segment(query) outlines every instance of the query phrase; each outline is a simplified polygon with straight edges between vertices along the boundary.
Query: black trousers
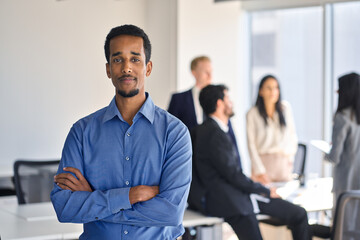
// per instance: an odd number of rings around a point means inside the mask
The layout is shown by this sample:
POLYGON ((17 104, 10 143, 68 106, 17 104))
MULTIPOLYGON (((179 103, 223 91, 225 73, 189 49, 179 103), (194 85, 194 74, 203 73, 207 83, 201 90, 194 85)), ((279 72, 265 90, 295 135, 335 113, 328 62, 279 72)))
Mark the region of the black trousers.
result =
MULTIPOLYGON (((301 207, 295 205, 287 201, 281 199, 275 198, 271 198, 269 203, 259 202, 258 203, 261 214, 265 214, 275 218, 281 221, 285 225, 292 231, 292 235, 294 240, 310 240, 311 236, 310 229, 308 223, 307 212, 301 207)), ((260 233, 259 224, 255 214, 252 214, 244 216, 242 215, 237 215, 230 217, 224 219, 233 229, 236 234, 240 240, 262 240, 261 231, 260 233)))

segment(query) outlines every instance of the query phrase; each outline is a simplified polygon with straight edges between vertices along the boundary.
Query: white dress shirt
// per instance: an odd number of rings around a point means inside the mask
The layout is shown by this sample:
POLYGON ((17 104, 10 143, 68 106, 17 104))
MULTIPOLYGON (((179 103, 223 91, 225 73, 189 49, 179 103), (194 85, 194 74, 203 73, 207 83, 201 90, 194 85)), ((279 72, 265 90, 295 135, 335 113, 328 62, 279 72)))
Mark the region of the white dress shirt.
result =
POLYGON ((210 116, 219 126, 221 129, 222 130, 226 133, 228 133, 229 129, 228 125, 223 123, 220 119, 214 116, 210 116))
POLYGON ((260 114, 257 107, 252 107, 247 114, 247 136, 248 148, 252 166, 252 173, 255 175, 264 174, 266 171, 260 156, 264 154, 281 154, 285 156, 288 156, 290 161, 293 161, 297 150, 297 146, 298 142, 291 108, 289 102, 281 101, 283 112, 286 123, 285 127, 280 126, 279 116, 277 112, 275 112, 273 118, 267 118, 267 126, 264 120, 260 114))
POLYGON ((201 89, 197 88, 199 87, 194 86, 192 89, 192 93, 194 104, 195 112, 198 125, 199 124, 203 123, 203 111, 199 101, 199 96, 201 89))

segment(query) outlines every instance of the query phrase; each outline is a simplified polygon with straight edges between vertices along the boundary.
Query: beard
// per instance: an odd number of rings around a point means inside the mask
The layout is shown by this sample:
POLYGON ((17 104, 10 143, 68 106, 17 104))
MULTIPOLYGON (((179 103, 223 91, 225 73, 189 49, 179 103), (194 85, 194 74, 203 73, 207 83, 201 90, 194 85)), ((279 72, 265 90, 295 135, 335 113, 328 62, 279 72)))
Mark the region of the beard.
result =
POLYGON ((134 89, 127 93, 125 91, 119 90, 117 92, 119 95, 125 98, 128 98, 136 96, 139 92, 139 89, 134 89))
POLYGON ((235 115, 235 114, 232 109, 226 109, 225 108, 224 113, 229 119, 235 115))

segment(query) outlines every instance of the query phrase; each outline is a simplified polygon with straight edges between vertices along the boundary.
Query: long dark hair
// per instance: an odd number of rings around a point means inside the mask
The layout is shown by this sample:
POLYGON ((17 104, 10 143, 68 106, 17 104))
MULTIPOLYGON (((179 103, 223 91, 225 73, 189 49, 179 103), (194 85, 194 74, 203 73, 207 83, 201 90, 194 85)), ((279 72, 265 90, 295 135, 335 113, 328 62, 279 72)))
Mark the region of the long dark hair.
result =
POLYGON ((279 82, 275 76, 271 75, 265 75, 261 80, 259 86, 257 99, 255 105, 258 109, 260 114, 263 118, 265 122, 266 126, 268 124, 267 119, 268 115, 267 115, 265 107, 264 100, 262 96, 260 96, 260 91, 266 81, 271 78, 275 79, 277 82, 279 90, 279 98, 277 102, 275 104, 275 108, 278 113, 279 117, 280 125, 282 126, 286 126, 286 122, 284 117, 283 110, 281 104, 281 95, 280 86, 279 82))
POLYGON ((355 73, 349 73, 338 78, 339 88, 338 92, 339 94, 338 107, 336 113, 340 112, 344 109, 350 107, 355 115, 356 117, 357 123, 360 124, 360 78, 359 74, 355 73))

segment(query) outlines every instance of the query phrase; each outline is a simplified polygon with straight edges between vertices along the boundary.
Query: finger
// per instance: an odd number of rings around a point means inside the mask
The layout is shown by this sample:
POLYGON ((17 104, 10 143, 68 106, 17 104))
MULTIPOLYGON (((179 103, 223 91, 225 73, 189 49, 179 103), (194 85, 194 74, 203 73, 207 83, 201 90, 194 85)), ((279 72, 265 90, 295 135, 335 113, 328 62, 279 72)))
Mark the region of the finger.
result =
POLYGON ((81 172, 77 168, 69 167, 65 167, 64 170, 67 171, 74 173, 79 180, 83 180, 84 178, 81 172))
POLYGON ((64 178, 60 178, 62 179, 57 179, 55 182, 58 184, 66 185, 67 186, 71 188, 71 189, 75 189, 77 186, 78 185, 74 183, 68 179, 64 178))
POLYGON ((77 185, 79 184, 79 180, 71 174, 69 173, 61 173, 63 174, 56 175, 54 179, 55 181, 59 181, 61 179, 66 179, 70 181, 74 184, 77 185))
POLYGON ((61 189, 65 190, 69 190, 74 191, 68 186, 60 183, 56 183, 58 187, 59 186, 61 189))
POLYGON ((70 173, 61 173, 59 174, 54 176, 54 179, 66 178, 70 178, 70 176, 74 176, 70 173))

